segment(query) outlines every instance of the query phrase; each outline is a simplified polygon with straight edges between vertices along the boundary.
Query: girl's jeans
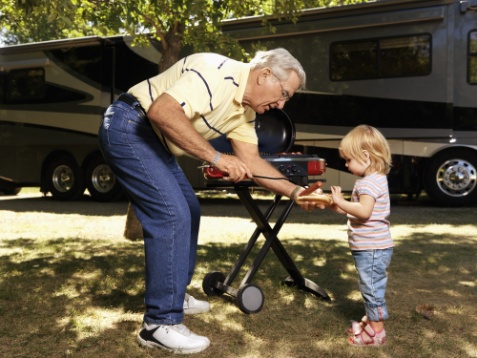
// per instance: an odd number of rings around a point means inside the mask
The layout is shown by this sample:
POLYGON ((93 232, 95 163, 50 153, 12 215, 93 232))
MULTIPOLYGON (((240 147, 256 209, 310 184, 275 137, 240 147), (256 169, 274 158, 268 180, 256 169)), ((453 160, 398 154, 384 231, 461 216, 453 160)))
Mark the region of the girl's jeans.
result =
POLYGON ((387 275, 386 271, 390 263, 393 252, 393 248, 386 249, 359 251, 352 251, 352 253, 359 276, 359 282, 360 290, 363 296, 366 314, 370 321, 382 321, 389 318, 385 297, 387 281, 387 275))
POLYGON ((199 203, 192 188, 174 157, 162 145, 137 101, 132 106, 121 101, 115 101, 106 111, 99 130, 99 142, 104 158, 126 191, 135 213, 143 228, 145 255, 145 298, 146 312, 143 320, 148 323, 165 324, 171 325, 181 323, 183 319, 183 305, 186 288, 191 280, 195 265, 200 216, 199 203))

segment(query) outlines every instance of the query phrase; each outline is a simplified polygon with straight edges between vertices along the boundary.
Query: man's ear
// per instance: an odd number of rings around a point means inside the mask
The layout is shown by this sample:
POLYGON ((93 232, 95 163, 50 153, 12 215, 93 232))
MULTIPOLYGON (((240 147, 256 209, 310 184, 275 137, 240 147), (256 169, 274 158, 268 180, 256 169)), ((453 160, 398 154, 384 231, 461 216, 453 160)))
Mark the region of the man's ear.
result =
POLYGON ((258 84, 261 85, 263 85, 266 81, 269 76, 271 76, 272 73, 270 68, 266 67, 259 70, 258 80, 258 84))

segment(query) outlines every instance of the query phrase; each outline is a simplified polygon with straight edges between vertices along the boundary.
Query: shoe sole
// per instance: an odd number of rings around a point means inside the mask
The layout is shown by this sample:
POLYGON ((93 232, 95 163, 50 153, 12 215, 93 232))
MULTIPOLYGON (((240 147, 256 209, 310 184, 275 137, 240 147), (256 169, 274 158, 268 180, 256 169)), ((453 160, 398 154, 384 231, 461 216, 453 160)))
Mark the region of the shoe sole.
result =
POLYGON ((188 309, 184 309, 184 314, 187 315, 194 315, 199 314, 206 313, 210 311, 210 309, 208 310, 195 309, 187 308, 188 309))
POLYGON ((140 346, 145 348, 152 349, 158 348, 161 349, 177 354, 192 354, 201 352, 208 348, 211 344, 206 344, 208 345, 203 347, 197 348, 188 349, 184 348, 176 348, 176 349, 168 347, 165 346, 154 342, 147 341, 143 339, 138 335, 137 338, 137 342, 140 346))

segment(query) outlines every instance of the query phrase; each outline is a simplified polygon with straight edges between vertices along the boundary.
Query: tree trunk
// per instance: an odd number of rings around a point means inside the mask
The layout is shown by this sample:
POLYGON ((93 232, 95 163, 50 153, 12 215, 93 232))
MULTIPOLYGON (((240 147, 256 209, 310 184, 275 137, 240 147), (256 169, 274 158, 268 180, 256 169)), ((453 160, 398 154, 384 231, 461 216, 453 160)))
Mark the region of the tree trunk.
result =
MULTIPOLYGON (((159 64, 159 71, 163 72, 179 60, 179 55, 183 45, 182 40, 182 26, 178 24, 178 26, 170 30, 165 37, 167 43, 163 47, 162 57, 159 64)), ((141 223, 137 218, 132 208, 131 203, 129 203, 128 208, 126 221, 125 225, 124 236, 126 239, 134 241, 143 239, 143 232, 141 223)))

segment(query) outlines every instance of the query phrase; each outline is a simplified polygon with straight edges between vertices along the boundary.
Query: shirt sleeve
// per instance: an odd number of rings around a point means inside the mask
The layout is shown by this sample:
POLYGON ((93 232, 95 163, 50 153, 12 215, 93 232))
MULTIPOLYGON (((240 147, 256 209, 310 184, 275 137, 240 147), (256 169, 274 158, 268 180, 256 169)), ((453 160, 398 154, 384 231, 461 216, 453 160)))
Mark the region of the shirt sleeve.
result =
POLYGON ((363 178, 359 183, 357 187, 357 191, 358 195, 368 195, 372 197, 376 200, 382 195, 381 189, 379 184, 370 178, 363 178))
POLYGON ((255 121, 256 113, 250 110, 241 115, 247 117, 247 122, 239 126, 227 134, 227 138, 236 140, 252 144, 258 144, 258 139, 255 127, 255 121))

